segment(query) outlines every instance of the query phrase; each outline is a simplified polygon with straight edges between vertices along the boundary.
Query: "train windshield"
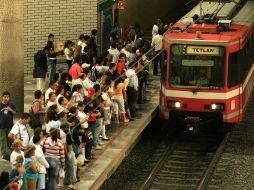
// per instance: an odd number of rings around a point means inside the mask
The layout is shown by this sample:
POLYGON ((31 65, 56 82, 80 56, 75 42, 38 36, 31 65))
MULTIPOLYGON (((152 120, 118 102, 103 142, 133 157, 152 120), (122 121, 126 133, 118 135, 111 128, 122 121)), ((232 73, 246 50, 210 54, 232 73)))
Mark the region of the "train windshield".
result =
POLYGON ((225 48, 221 47, 209 46, 185 45, 171 45, 170 67, 169 82, 171 86, 175 87, 184 88, 182 87, 190 88, 197 87, 207 89, 222 89, 224 85, 225 67, 225 48))

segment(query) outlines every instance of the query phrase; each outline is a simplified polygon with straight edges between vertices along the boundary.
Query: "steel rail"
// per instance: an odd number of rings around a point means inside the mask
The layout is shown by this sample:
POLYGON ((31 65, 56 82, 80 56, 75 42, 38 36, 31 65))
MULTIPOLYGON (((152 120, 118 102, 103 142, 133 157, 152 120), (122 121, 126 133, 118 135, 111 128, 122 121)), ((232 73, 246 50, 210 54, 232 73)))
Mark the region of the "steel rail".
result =
POLYGON ((216 165, 218 162, 220 157, 224 150, 225 146, 227 143, 229 139, 231 133, 229 131, 225 136, 222 142, 221 142, 219 147, 216 151, 215 155, 214 155, 212 160, 209 165, 204 172, 198 184, 196 189, 198 190, 202 190, 206 189, 207 186, 210 179, 213 174, 215 169, 216 169, 216 165))
POLYGON ((157 173, 161 167, 164 163, 164 162, 168 157, 170 153, 174 150, 176 144, 176 140, 175 140, 172 145, 168 147, 168 148, 164 153, 163 155, 154 167, 152 171, 151 171, 149 175, 146 179, 142 185, 139 189, 140 190, 144 190, 148 189, 150 185, 151 185, 154 180, 155 176, 156 178, 157 173))

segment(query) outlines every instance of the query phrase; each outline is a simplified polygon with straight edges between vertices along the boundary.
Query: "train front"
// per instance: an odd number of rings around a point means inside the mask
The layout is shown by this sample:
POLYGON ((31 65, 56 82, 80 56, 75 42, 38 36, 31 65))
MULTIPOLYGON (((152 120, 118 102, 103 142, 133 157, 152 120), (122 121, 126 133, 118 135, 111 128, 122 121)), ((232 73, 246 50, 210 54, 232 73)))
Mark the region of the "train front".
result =
POLYGON ((238 120, 237 117, 230 121, 230 108, 237 105, 238 98, 236 98, 239 92, 235 92, 234 98, 228 92, 226 86, 226 73, 227 68, 226 61, 226 48, 223 44, 218 42, 214 43, 212 41, 193 39, 195 40, 187 40, 186 43, 177 41, 164 41, 164 45, 165 49, 163 53, 162 68, 162 78, 160 106, 160 110, 161 116, 171 121, 178 126, 185 126, 187 132, 197 132, 202 126, 206 126, 209 124, 214 124, 221 127, 223 123, 226 119, 231 122, 235 119, 238 120), (233 101, 229 100, 233 98, 233 101))

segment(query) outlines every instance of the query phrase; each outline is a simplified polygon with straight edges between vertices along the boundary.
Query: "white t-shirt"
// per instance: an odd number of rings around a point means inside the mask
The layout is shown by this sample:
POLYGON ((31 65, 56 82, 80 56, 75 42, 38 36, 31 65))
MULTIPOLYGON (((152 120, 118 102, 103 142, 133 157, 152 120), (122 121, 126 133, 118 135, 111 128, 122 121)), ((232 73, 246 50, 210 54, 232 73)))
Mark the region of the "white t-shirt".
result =
POLYGON ((50 130, 52 127, 57 129, 60 128, 61 124, 62 123, 58 120, 56 121, 52 120, 47 123, 46 124, 46 133, 49 134, 50 130))
POLYGON ((22 124, 21 124, 18 122, 15 123, 10 132, 13 134, 14 134, 15 138, 17 138, 21 140, 22 140, 22 148, 24 148, 24 150, 29 143, 29 136, 27 128, 22 124))
MULTIPOLYGON (((101 96, 103 100, 107 102, 107 104, 111 104, 112 103, 108 94, 109 93, 104 92, 103 91, 101 96)), ((104 106, 104 110, 110 110, 110 106, 104 106)))
POLYGON ((58 94, 56 98, 56 103, 58 107, 59 105, 58 101, 60 97, 65 97, 61 94, 58 94))
POLYGON ((35 152, 35 156, 33 158, 36 164, 38 169, 39 169, 39 173, 43 173, 46 174, 46 168, 49 168, 49 165, 45 158, 43 151, 40 145, 38 144, 36 144, 35 147, 36 147, 35 152))
MULTIPOLYGON (((86 118, 87 116, 84 112, 78 111, 78 115, 80 119, 80 122, 86 118)), ((88 128, 88 123, 87 122, 83 122, 85 123, 81 124, 82 128, 88 128)))
POLYGON ((48 108, 53 105, 56 104, 57 104, 55 100, 54 102, 48 101, 46 105, 46 108, 48 108))
POLYGON ((109 50, 108 48, 108 51, 112 56, 113 54, 112 63, 115 63, 116 64, 119 58, 119 55, 120 53, 118 49, 114 49, 110 48, 109 50))
POLYGON ((64 49, 64 53, 65 55, 67 60, 73 60, 73 56, 68 56, 71 52, 72 51, 68 48, 66 48, 64 49))
POLYGON ((159 27, 155 24, 154 23, 152 30, 152 37, 154 37, 157 33, 158 35, 158 31, 159 27))
POLYGON ((87 96, 88 94, 88 89, 92 87, 93 87, 94 84, 87 76, 83 82, 83 84, 84 96, 87 96))
POLYGON ((54 92, 56 91, 50 88, 48 88, 45 93, 45 100, 48 100, 49 98, 49 94, 50 92, 54 92))
POLYGON ((161 50, 163 46, 162 42, 163 40, 163 36, 159 34, 155 34, 157 35, 153 36, 151 44, 151 47, 154 47, 154 51, 160 51, 161 50))
POLYGON ((84 46, 85 47, 88 45, 86 43, 79 40, 77 44, 79 45, 77 46, 82 46, 81 52, 85 51, 84 50, 84 46))
POLYGON ((14 168, 15 168, 16 160, 19 155, 22 155, 25 161, 24 154, 24 152, 22 151, 19 153, 15 151, 12 151, 11 155, 10 156, 11 167, 14 168))

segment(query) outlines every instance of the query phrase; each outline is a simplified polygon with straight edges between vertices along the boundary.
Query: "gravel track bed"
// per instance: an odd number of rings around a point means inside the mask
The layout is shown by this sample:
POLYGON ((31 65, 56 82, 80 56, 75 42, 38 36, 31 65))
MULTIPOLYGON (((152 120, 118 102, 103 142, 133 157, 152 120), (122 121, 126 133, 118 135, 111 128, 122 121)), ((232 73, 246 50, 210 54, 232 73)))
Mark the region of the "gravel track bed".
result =
MULTIPOLYGON (((141 181, 145 180, 147 176, 143 174, 147 174, 152 169, 158 160, 158 156, 160 156, 167 147, 166 146, 162 147, 160 143, 166 133, 168 133, 163 130, 157 130, 152 127, 148 127, 143 134, 141 139, 133 149, 130 154, 126 157, 113 175, 107 180, 104 183, 100 189, 103 190, 119 190, 117 189, 126 190, 136 189, 142 185, 142 183, 137 185, 136 181, 141 181)), ((156 126, 155 124, 159 120, 155 120, 149 125, 156 126)))
MULTIPOLYGON (((152 189, 161 188, 171 189, 170 186, 174 189, 194 189, 202 174, 205 168, 209 163, 217 146, 214 139, 218 139, 218 135, 209 135, 189 136, 183 133, 180 138, 180 144, 179 140, 176 147, 174 147, 173 152, 168 160, 160 170, 160 174, 155 181, 154 185, 152 185, 152 189), (155 182, 159 181, 159 183, 155 182)), ((165 131, 160 131, 148 128, 139 143, 134 148, 130 154, 123 162, 113 175, 105 182, 101 188, 102 190, 111 189, 135 190, 140 188, 150 172, 167 149, 171 145, 162 141, 167 132, 165 131)), ((152 122, 156 124, 156 121, 152 122)))
MULTIPOLYGON (((243 122, 235 126, 233 130, 230 135, 230 139, 227 143, 223 153, 219 161, 207 188, 209 190, 217 190, 221 189, 226 190, 247 190, 254 189, 254 156, 253 157, 254 151, 254 116, 253 112, 254 106, 254 102, 251 101, 248 108, 243 122)), ((252 96, 253 101, 254 96, 252 96)))

